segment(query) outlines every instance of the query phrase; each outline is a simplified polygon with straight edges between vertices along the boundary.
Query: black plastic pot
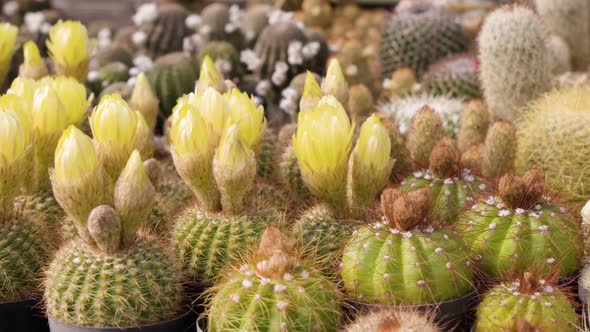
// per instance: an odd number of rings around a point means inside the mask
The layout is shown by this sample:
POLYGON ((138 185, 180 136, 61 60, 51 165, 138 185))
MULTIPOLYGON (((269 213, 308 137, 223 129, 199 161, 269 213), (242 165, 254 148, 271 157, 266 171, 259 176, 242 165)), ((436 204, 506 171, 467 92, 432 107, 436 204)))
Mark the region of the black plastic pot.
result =
POLYGON ((38 298, 33 298, 20 301, 0 303, 0 332, 25 331, 44 332, 49 331, 47 320, 41 310, 38 306, 39 302, 38 298))
POLYGON ((196 318, 196 313, 189 309, 188 312, 174 319, 155 324, 136 327, 112 328, 107 327, 103 328, 79 326, 72 324, 50 317, 49 318, 49 326, 51 332, 179 332, 194 331, 194 329, 196 318))
POLYGON ((199 332, 207 332, 207 319, 201 316, 201 317, 198 318, 196 322, 196 331, 199 332))

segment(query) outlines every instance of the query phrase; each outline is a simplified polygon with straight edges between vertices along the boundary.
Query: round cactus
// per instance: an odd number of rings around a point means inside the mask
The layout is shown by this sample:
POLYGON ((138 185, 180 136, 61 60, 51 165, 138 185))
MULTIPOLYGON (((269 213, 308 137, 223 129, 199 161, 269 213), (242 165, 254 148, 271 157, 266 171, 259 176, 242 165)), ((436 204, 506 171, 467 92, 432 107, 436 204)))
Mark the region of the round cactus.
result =
POLYGON ((555 91, 535 101, 530 107, 530 111, 519 121, 517 134, 518 140, 518 147, 516 155, 516 170, 521 173, 534 166, 544 173, 549 184, 566 191, 577 199, 587 199, 590 192, 590 153, 590 143, 585 139, 590 121, 590 87, 573 87, 555 91))
POLYGON ((99 49, 96 53, 92 58, 90 63, 90 67, 95 70, 113 62, 121 62, 129 67, 133 66, 133 56, 127 47, 123 46, 118 43, 111 43, 103 48, 99 49))
POLYGON ((19 202, 16 204, 22 204, 22 207, 26 210, 34 211, 40 214, 45 220, 50 221, 55 221, 61 219, 65 213, 63 211, 55 199, 51 191, 42 191, 32 195, 28 195, 19 197, 19 202))
POLYGON ((550 89, 551 79, 547 54, 545 45, 546 35, 543 25, 535 14, 529 8, 517 7, 503 7, 495 11, 486 18, 479 37, 479 55, 481 62, 481 78, 485 99, 495 120, 501 120, 514 121, 520 113, 521 109, 531 100, 550 89))
POLYGON ((89 74, 88 84, 92 90, 94 92, 98 94, 106 87, 113 83, 122 82, 126 82, 130 77, 129 72, 129 68, 124 63, 118 62, 112 62, 100 68, 96 71, 89 74))
POLYGON ((238 52, 232 44, 222 41, 211 41, 207 43, 200 49, 198 57, 198 63, 202 63, 206 55, 209 56, 215 63, 219 63, 219 70, 223 76, 231 79, 240 78, 243 74, 243 69, 238 52))
POLYGON ((182 53, 172 53, 157 59, 152 70, 148 76, 151 84, 160 101, 160 110, 165 118, 170 115, 173 107, 176 105, 177 99, 184 94, 192 91, 199 76, 199 69, 197 64, 189 57, 182 53))
POLYGON ((168 53, 182 51, 183 49, 183 39, 189 35, 191 31, 185 26, 185 21, 189 13, 182 5, 170 3, 159 6, 156 20, 148 26, 144 28, 147 36, 145 46, 148 52, 154 57, 160 56, 168 53))
POLYGON ((238 26, 232 22, 232 8, 223 3, 212 3, 208 5, 201 11, 202 27, 206 27, 207 37, 209 40, 222 41, 227 41, 239 49, 241 48, 244 41, 238 26))
POLYGON ((271 9, 270 5, 262 4, 255 4, 248 7, 243 14, 240 26, 240 28, 249 44, 255 42, 258 37, 265 27, 269 24, 268 19, 268 14, 271 9))
POLYGON ((382 77, 390 77, 394 71, 402 67, 410 67, 420 79, 430 64, 448 55, 465 51, 467 47, 467 40, 459 23, 455 21, 454 17, 442 11, 428 10, 421 12, 405 12, 393 15, 390 19, 385 21, 381 40, 380 53, 382 77))
POLYGON ((4 220, 0 232, 0 277, 0 302, 7 302, 25 300, 32 296, 38 295, 39 281, 48 262, 51 245, 42 222, 33 214, 24 213, 8 220, 4 220))
POLYGON ((478 61, 476 56, 468 54, 461 54, 447 57, 438 61, 429 67, 423 78, 423 84, 427 92, 437 95, 448 95, 453 97, 472 98, 480 98, 482 94, 479 84, 478 71, 478 61))
MULTIPOLYGON (((286 62, 288 59, 288 51, 290 43, 304 43, 306 40, 305 33, 294 24, 289 22, 280 22, 267 26, 262 32, 254 48, 254 52, 263 62, 257 73, 261 77, 271 77, 275 69, 276 64, 281 61, 286 62)), ((289 78, 282 83, 288 83, 290 78, 299 72, 290 72, 289 78)), ((294 70, 292 67, 290 71, 294 70)))
POLYGON ((477 321, 475 327, 475 331, 503 332, 508 331, 557 331, 572 332, 576 331, 577 319, 575 311, 566 294, 546 280, 535 278, 530 272, 526 272, 518 279, 495 286, 484 295, 483 300, 477 310, 477 321))
POLYGON ((410 331, 433 332, 441 332, 442 330, 433 323, 431 319, 416 311, 407 310, 381 309, 356 318, 354 322, 347 326, 344 331, 347 332, 364 332, 368 331, 387 332, 405 332, 410 331))
POLYGON ((309 262, 298 258, 293 249, 281 236, 277 229, 269 227, 265 230, 257 250, 245 264, 229 272, 213 289, 214 293, 207 312, 209 319, 209 331, 215 332, 224 331, 279 331, 337 331, 340 318, 337 287, 327 279, 309 262))
POLYGON ((181 306, 181 298, 180 268, 172 254, 158 243, 155 239, 142 235, 136 237, 129 246, 120 244, 123 229, 118 214, 112 207, 102 205, 94 209, 88 218, 88 230, 94 242, 78 238, 61 248, 50 265, 46 275, 45 292, 45 300, 48 316, 76 325, 98 327, 116 327, 139 326, 171 319, 177 314, 181 306))
POLYGON ((474 205, 461 216, 458 227, 466 242, 479 260, 481 270, 488 276, 496 277, 508 271, 521 272, 529 268, 569 278, 578 268, 582 246, 581 225, 567 213, 566 209, 554 204, 549 196, 544 196, 545 190, 542 176, 537 170, 530 170, 521 178, 508 173, 500 179, 498 193, 474 205))
POLYGON ((454 223, 463 210, 465 206, 473 204, 473 197, 481 191, 486 189, 486 184, 468 169, 461 169, 460 164, 460 153, 454 146, 453 142, 447 139, 442 139, 432 151, 430 158, 430 165, 429 169, 415 172, 401 183, 400 189, 406 191, 412 191, 428 187, 432 197, 433 197, 431 210, 438 219, 450 223, 454 223))
POLYGON ((468 250, 462 239, 450 230, 429 222, 428 218, 431 204, 430 194, 427 189, 406 193, 392 189, 386 189, 381 196, 381 205, 386 219, 359 228, 348 241, 343 254, 341 275, 347 292, 357 300, 370 303, 419 305, 430 304, 458 298, 472 291, 473 272, 470 266, 468 250))

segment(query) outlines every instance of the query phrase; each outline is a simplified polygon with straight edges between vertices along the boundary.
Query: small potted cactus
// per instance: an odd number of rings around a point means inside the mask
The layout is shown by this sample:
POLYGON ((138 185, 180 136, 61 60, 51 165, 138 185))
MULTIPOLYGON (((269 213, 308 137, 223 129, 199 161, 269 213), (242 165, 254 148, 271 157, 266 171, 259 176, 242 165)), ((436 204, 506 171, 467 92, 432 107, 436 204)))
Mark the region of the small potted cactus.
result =
POLYGON ((275 227, 269 225, 264 232, 257 249, 244 264, 234 266, 211 290, 211 296, 207 312, 210 332, 233 331, 283 331, 287 330, 300 331, 338 331, 340 316, 339 293, 335 284, 321 274, 313 262, 301 259, 292 246, 275 227))
POLYGON ((91 139, 74 127, 70 127, 63 134, 55 154, 55 167, 50 174, 56 198, 74 223, 79 235, 61 247, 46 272, 45 289, 45 301, 52 331, 100 331, 104 328, 126 328, 130 331, 139 331, 146 327, 156 325, 163 331, 179 330, 190 325, 190 319, 182 304, 181 268, 173 254, 148 233, 137 231, 146 221, 155 197, 155 190, 148 179, 138 150, 133 152, 113 187, 91 139))
POLYGON ((482 302, 477 310, 477 320, 474 328, 474 332, 539 331, 558 331, 571 332, 578 331, 577 326, 578 320, 573 306, 567 294, 549 279, 543 279, 531 272, 519 273, 519 278, 512 278, 493 287, 483 297, 482 302))
POLYGON ((582 250, 581 224, 570 213, 550 196, 545 187, 543 177, 538 170, 529 170, 521 177, 508 173, 500 179, 497 192, 490 196, 482 198, 462 215, 458 223, 458 229, 473 252, 481 270, 487 277, 497 277, 508 271, 521 272, 532 267, 539 268, 539 272, 556 274, 560 277, 570 277, 579 269, 582 250))
POLYGON ((377 305, 395 305, 400 306, 439 307, 438 318, 452 319, 463 314, 470 309, 470 301, 473 301, 473 273, 470 260, 471 256, 467 247, 459 235, 433 219, 430 211, 431 197, 427 188, 408 193, 391 188, 386 188, 381 195, 381 203, 384 219, 361 227, 350 237, 343 253, 341 274, 346 290, 351 298, 362 307, 377 305))

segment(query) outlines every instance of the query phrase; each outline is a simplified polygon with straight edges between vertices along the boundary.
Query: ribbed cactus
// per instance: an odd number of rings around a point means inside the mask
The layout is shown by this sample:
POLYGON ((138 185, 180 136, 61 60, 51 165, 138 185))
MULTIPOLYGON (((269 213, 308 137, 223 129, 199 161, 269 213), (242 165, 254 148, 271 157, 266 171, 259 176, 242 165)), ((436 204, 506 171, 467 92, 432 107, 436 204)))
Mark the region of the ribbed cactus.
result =
POLYGON ((487 185, 479 178, 468 169, 461 169, 460 158, 460 153, 451 140, 446 138, 440 141, 433 149, 430 158, 429 169, 415 172, 412 175, 401 182, 400 190, 411 191, 428 187, 432 198, 432 208, 433 214, 441 221, 452 223, 456 222, 458 217, 465 207, 473 203, 473 198, 481 191, 486 189, 487 185))
POLYGON ((290 245, 275 228, 267 228, 262 236, 258 248, 244 264, 229 271, 214 287, 207 314, 209 319, 209 331, 215 332, 228 331, 337 331, 340 318, 337 287, 322 275, 310 261, 301 260, 290 245))
POLYGON ((169 53, 182 51, 183 47, 183 38, 189 35, 191 31, 185 26, 185 21, 189 13, 184 7, 178 4, 165 4, 159 6, 157 13, 157 18, 152 22, 141 28, 145 31, 146 35, 145 47, 152 57, 157 57, 169 53))
POLYGON ((436 95, 449 95, 453 97, 470 98, 480 98, 482 94, 478 76, 478 61, 476 55, 466 54, 448 56, 440 60, 430 66, 424 76, 423 83, 425 90, 436 95))
POLYGON ((537 170, 530 170, 521 178, 508 173, 500 179, 498 192, 475 204, 460 217, 459 228, 466 242, 479 260, 481 270, 488 276, 497 277, 509 271, 522 272, 528 268, 565 277, 571 276, 579 267, 582 244, 580 233, 580 224, 562 207, 552 202, 551 197, 545 195, 546 191, 542 176, 537 170))
POLYGON ((244 69, 240 61, 239 53, 233 45, 224 41, 211 41, 202 46, 202 47, 199 51, 198 58, 198 62, 202 63, 206 55, 209 56, 214 62, 219 63, 219 68, 218 68, 223 76, 229 79, 238 79, 244 74, 244 69))
POLYGON ((385 219, 359 228, 348 241, 343 254, 341 275, 347 291, 356 301, 383 304, 403 304, 408 305, 431 304, 460 297, 472 291, 473 272, 469 263, 469 251, 461 238, 450 230, 431 222, 429 218, 431 199, 427 189, 406 193, 391 189, 386 189, 381 196, 381 204, 385 219))
POLYGON ((570 47, 571 50, 573 69, 583 71, 587 70, 590 63, 590 40, 586 38, 590 29, 589 21, 590 17, 590 5, 587 1, 581 0, 534 0, 535 6, 537 12, 548 31, 563 37, 570 47))
POLYGON ((477 321, 475 325, 475 331, 503 332, 508 331, 557 331, 572 332, 577 331, 577 317, 573 306, 566 293, 559 289, 557 285, 535 276, 529 272, 525 272, 518 278, 500 284, 492 288, 483 296, 483 300, 477 310, 477 321))
POLYGON ((268 12, 271 10, 271 6, 264 4, 254 4, 249 6, 244 12, 240 24, 240 28, 248 44, 253 44, 256 40, 265 27, 269 24, 268 19, 268 12))
MULTIPOLYGON (((293 23, 289 22, 280 22, 268 26, 262 31, 254 48, 254 52, 263 62, 257 73, 261 77, 271 77, 276 68, 277 63, 281 62, 285 64, 288 59, 288 51, 290 43, 305 43, 306 39, 304 32, 293 23)), ((284 84, 288 83, 290 78, 301 71, 295 71, 295 68, 290 68, 284 84)))
POLYGON ((528 102, 550 89, 551 85, 551 80, 549 64, 545 43, 547 35, 542 24, 536 15, 527 8, 517 6, 515 7, 503 7, 495 11, 486 18, 479 37, 479 55, 481 63, 481 77, 484 96, 494 120, 500 120, 515 121, 528 102))
POLYGON ((267 128, 264 132, 260 144, 260 150, 258 155, 257 166, 257 175, 262 178, 267 179, 271 179, 274 177, 278 162, 278 157, 276 154, 276 142, 277 138, 275 134, 272 130, 267 128))
POLYGON ((365 332, 369 331, 382 332, 406 332, 410 331, 433 332, 441 332, 442 330, 432 322, 431 318, 417 311, 389 308, 391 309, 379 309, 358 317, 352 323, 345 327, 345 332, 365 332))
POLYGON ((420 13, 407 12, 395 14, 385 21, 381 39, 380 54, 382 77, 390 77, 393 72, 399 68, 409 66, 420 79, 430 64, 448 55, 465 51, 467 47, 467 41, 460 26, 451 15, 442 11, 428 10, 420 13))
POLYGON ((517 171, 521 172, 534 167, 539 169, 546 175, 546 179, 551 186, 557 186, 566 191, 577 199, 587 199, 590 189, 590 159, 588 159, 590 146, 585 138, 587 129, 590 122, 590 87, 574 87, 555 91, 531 104, 530 110, 519 123, 517 135, 518 139, 518 148, 516 164, 517 171))

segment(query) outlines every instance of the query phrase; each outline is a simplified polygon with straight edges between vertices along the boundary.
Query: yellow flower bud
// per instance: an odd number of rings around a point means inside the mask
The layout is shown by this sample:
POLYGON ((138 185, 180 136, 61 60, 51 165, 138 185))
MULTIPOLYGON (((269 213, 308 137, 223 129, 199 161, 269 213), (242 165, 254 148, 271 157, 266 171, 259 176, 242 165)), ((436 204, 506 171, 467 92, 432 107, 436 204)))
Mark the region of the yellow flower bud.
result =
POLYGON ((31 140, 32 119, 32 115, 30 109, 26 109, 27 105, 23 99, 17 95, 13 94, 8 94, 0 96, 0 112, 14 112, 18 119, 26 134, 27 140, 27 146, 31 140))
POLYGON ((237 124, 242 142, 246 143, 253 151, 258 152, 260 143, 266 124, 266 120, 264 116, 264 109, 262 105, 257 106, 253 99, 248 96, 247 93, 242 93, 237 89, 232 89, 231 92, 225 94, 230 108, 229 120, 229 124, 237 124))
POLYGON ((365 209, 367 205, 373 201, 379 191, 386 185, 390 175, 393 164, 390 160, 391 144, 387 130, 378 117, 372 115, 362 125, 357 143, 354 149, 351 166, 352 167, 351 188, 352 200, 351 205, 356 208, 365 209))
POLYGON ((56 92, 60 100, 63 104, 68 115, 68 123, 73 124, 77 126, 81 126, 86 116, 89 107, 93 98, 93 94, 87 97, 86 92, 86 87, 73 78, 64 76, 57 76, 47 80, 56 92))
POLYGON ((15 45, 16 39, 18 32, 18 28, 8 23, 0 23, 0 88, 5 80, 8 72, 15 49, 15 45))
POLYGON ((230 107, 226 98, 213 88, 209 87, 202 93, 188 94, 187 102, 195 106, 208 124, 211 131, 211 140, 214 146, 218 144, 219 139, 223 133, 228 121, 230 111, 230 107))
POLYGON ((140 73, 136 80, 134 88, 130 98, 129 104, 132 109, 141 112, 151 130, 155 128, 159 111, 159 103, 158 99, 154 93, 148 80, 144 73, 140 73))
POLYGON ((41 57, 39 50, 36 44, 32 41, 27 41, 23 46, 23 53, 24 59, 23 64, 20 65, 19 70, 19 76, 24 78, 28 78, 36 80, 48 75, 47 67, 45 63, 41 57))
POLYGON ((138 122, 137 116, 119 94, 111 94, 103 97, 93 111, 89 119, 93 135, 98 147, 99 154, 104 162, 104 166, 111 179, 115 180, 119 175, 126 163, 130 155, 135 148, 136 140, 135 136, 138 122))
POLYGON ((342 210, 345 203, 347 166, 352 144, 352 136, 354 129, 344 109, 334 96, 324 96, 313 111, 299 112, 297 133, 293 136, 293 145, 299 164, 304 182, 315 195, 324 200, 335 209, 342 210))
POLYGON ((318 102, 323 96, 323 94, 318 83, 315 79, 314 74, 307 70, 304 88, 300 102, 300 112, 312 110, 316 107, 318 102))
POLYGON ((241 210, 246 193, 251 189, 256 173, 256 160, 253 152, 246 143, 240 139, 241 135, 237 123, 227 129, 222 138, 216 151, 213 163, 213 170, 216 182, 221 193, 221 202, 224 211, 230 213, 237 213, 241 210))
POLYGON ((135 239, 136 231, 146 220, 151 210, 155 200, 156 192, 153 186, 147 176, 141 156, 137 149, 131 155, 126 165, 116 183, 114 190, 114 205, 121 219, 123 243, 128 245, 135 239))
POLYGON ((338 60, 334 58, 335 59, 330 60, 326 76, 322 83, 321 88, 322 92, 326 95, 333 95, 342 105, 346 105, 348 98, 348 84, 343 74, 340 64, 338 60))
POLYGON ((52 26, 49 32, 49 38, 46 43, 49 53, 55 64, 56 72, 61 75, 72 76, 82 83, 85 82, 88 70, 88 62, 90 57, 91 49, 86 28, 84 25, 77 21, 60 21, 52 26))
POLYGON ((55 168, 50 171, 50 176, 54 195, 59 204, 72 219, 80 235, 85 239, 90 239, 86 225, 89 214, 95 207, 104 204, 109 204, 111 195, 103 168, 92 140, 72 124, 63 133, 56 148, 54 159, 55 168))
POLYGON ((27 141, 28 139, 27 134, 21 125, 16 114, 10 110, 5 112, 0 112, 0 215, 4 216, 11 211, 12 200, 17 193, 24 178, 23 165, 28 146, 27 141))
POLYGON ((218 71, 212 59, 207 55, 203 60, 200 70, 200 75, 195 87, 195 93, 201 92, 210 87, 222 93, 226 92, 226 85, 222 77, 218 71))
POLYGON ((42 135, 57 132, 61 133, 68 125, 68 114, 54 89, 49 85, 44 85, 35 90, 33 101, 33 129, 42 135))
POLYGON ((185 104, 178 108, 173 119, 170 132, 171 143, 179 155, 183 156, 191 154, 202 154, 200 155, 210 154, 215 145, 210 140, 210 130, 206 121, 193 105, 185 104))
MULTIPOLYGON (((33 104, 34 95, 35 91, 40 84, 36 81, 31 79, 27 79, 19 77, 16 77, 11 84, 10 88, 8 89, 7 94, 12 94, 21 97, 23 101, 26 105, 25 110, 28 113, 32 114, 31 111, 33 104)), ((31 114, 31 120, 32 116, 31 114)))
POLYGON ((136 111, 137 119, 138 119, 135 137, 136 141, 134 145, 140 153, 144 159, 148 159, 152 157, 155 148, 155 144, 153 134, 151 129, 148 125, 145 119, 142 114, 138 111, 136 111))

